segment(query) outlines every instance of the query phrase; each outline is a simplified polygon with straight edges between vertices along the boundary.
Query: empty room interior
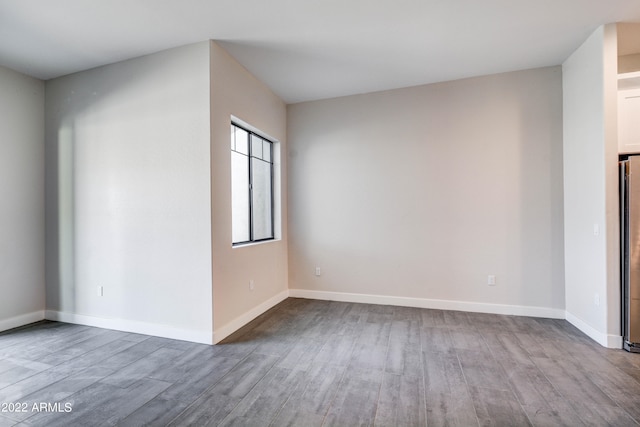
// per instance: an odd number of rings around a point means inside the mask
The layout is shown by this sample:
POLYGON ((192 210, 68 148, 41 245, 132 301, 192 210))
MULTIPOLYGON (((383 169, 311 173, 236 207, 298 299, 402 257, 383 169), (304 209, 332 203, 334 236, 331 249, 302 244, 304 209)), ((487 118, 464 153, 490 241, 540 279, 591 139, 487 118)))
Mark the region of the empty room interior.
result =
POLYGON ((214 426, 639 425, 640 417, 640 288, 631 291, 640 263, 633 240, 636 214, 624 200, 634 200, 633 162, 640 149, 640 5, 636 0, 587 1, 350 1, 96 1, 0 0, 0 426, 214 426))

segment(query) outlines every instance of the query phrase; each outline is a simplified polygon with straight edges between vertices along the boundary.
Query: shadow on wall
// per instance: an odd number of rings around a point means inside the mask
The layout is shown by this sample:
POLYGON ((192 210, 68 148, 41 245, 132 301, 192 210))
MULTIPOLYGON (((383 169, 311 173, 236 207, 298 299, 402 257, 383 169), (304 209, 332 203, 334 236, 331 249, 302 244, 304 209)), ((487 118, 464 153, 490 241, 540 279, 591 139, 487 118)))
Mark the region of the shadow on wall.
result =
POLYGON ((57 285, 55 289, 49 288, 47 293, 48 307, 58 307, 60 311, 75 312, 76 303, 75 298, 75 205, 74 178, 74 128, 72 124, 64 124, 58 131, 58 137, 52 153, 55 160, 54 174, 57 178, 53 194, 56 208, 55 213, 56 223, 54 232, 57 243, 57 250, 54 265, 51 266, 57 280, 57 285))
MULTIPOLYGON (((121 81, 108 78, 104 68, 88 71, 93 77, 83 73, 60 78, 47 82, 47 125, 46 158, 47 179, 46 186, 47 201, 46 205, 47 213, 47 272, 46 309, 67 313, 75 313, 82 304, 80 293, 90 291, 82 288, 78 270, 84 266, 78 263, 78 257, 83 255, 78 239, 88 237, 82 232, 97 226, 92 223, 79 230, 78 221, 85 220, 86 190, 92 186, 92 175, 78 173, 87 169, 86 158, 81 157, 93 149, 93 157, 100 157, 100 148, 96 142, 105 129, 122 126, 114 121, 114 106, 120 104, 122 108, 117 114, 125 121, 132 120, 148 107, 141 104, 130 106, 118 102, 128 91, 140 84, 141 79, 132 77, 121 81), (93 81, 101 82, 98 86, 93 81)), ((100 206, 94 206, 93 211, 109 212, 108 200, 102 198, 100 206)), ((99 192, 103 190, 95 186, 93 192, 99 192)))

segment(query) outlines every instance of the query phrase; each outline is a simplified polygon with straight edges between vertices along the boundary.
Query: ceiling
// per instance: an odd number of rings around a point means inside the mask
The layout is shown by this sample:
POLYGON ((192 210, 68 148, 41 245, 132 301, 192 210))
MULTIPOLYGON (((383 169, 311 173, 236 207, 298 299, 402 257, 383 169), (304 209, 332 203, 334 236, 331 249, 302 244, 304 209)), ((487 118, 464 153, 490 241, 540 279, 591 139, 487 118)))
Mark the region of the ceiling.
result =
POLYGON ((611 22, 640 22, 640 0, 230 0, 0 0, 0 64, 40 79, 47 79, 170 48, 209 39, 216 40, 243 65, 288 103, 362 93, 508 71, 561 64, 599 25, 611 22))

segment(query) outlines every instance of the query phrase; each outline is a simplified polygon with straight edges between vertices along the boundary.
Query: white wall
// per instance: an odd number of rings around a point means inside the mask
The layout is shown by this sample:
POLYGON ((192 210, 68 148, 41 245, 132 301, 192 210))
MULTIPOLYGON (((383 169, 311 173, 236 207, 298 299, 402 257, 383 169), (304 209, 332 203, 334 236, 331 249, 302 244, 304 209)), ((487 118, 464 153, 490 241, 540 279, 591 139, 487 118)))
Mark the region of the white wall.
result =
POLYGON ((620 306, 618 259, 617 198, 616 81, 616 69, 615 26, 609 25, 598 28, 563 64, 564 144, 565 273, 566 303, 567 319, 603 345, 619 347, 620 337, 620 306), (596 226, 600 229, 598 235, 593 231, 596 226))
POLYGON ((276 150, 286 154, 286 106, 267 86, 254 77, 217 44, 211 42, 211 143, 213 274, 214 341, 219 341, 267 309, 287 297, 287 224, 286 159, 284 155, 276 159, 277 188, 281 188, 276 207, 280 217, 280 227, 275 226, 279 240, 247 246, 232 248, 231 222, 230 120, 232 116, 245 122, 277 141, 276 150), (255 290, 249 291, 249 280, 254 280, 255 290))
POLYGON ((209 91, 209 42, 203 42, 51 80, 46 83, 47 314, 50 318, 205 342, 212 341, 211 280, 211 233, 209 91), (98 286, 104 286, 104 296, 98 296, 98 286))
POLYGON ((292 295, 519 314, 564 317, 562 173, 562 95, 560 67, 551 67, 348 97, 288 105, 289 175, 289 278, 292 295), (497 286, 487 286, 487 275, 496 275, 497 286), (314 276, 315 266, 321 267, 321 276, 314 276))
POLYGON ((0 66, 0 197, 1 202, 0 221, 0 331, 43 319, 44 315, 44 116, 44 82, 21 74, 0 66))

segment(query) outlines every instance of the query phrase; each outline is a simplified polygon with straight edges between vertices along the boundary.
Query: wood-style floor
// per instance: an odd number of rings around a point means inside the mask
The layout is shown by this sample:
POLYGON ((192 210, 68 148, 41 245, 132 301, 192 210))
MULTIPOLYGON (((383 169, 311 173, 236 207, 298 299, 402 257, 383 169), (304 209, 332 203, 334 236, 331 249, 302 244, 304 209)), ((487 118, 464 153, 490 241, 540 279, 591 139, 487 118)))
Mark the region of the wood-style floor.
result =
POLYGON ((499 426, 607 426, 637 425, 640 420, 640 355, 602 348, 565 321, 521 317, 295 299, 288 299, 219 345, 211 346, 69 324, 44 322, 0 334, 0 410, 0 426, 141 426, 188 426, 211 425, 258 426, 412 426, 416 425, 499 426))

